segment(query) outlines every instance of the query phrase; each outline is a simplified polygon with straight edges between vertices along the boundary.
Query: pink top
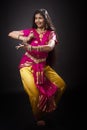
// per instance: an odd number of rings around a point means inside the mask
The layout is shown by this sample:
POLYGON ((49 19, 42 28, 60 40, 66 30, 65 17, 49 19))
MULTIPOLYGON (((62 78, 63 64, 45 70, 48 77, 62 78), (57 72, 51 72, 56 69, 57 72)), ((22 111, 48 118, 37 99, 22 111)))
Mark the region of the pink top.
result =
MULTIPOLYGON (((32 45, 32 46, 45 45, 46 45, 50 39, 56 40, 55 41, 55 43, 58 43, 55 32, 53 31, 51 31, 47 30, 43 35, 42 40, 40 40, 39 35, 39 34, 36 30, 36 29, 29 28, 31 29, 27 29, 23 30, 24 36, 28 36, 31 31, 33 31, 35 38, 34 38, 28 43, 32 45)), ((41 58, 39 59, 43 58, 47 58, 48 54, 49 53, 44 52, 40 52, 42 51, 38 52, 35 50, 31 51, 32 52, 28 51, 26 52, 28 53, 34 57, 37 58, 41 58)), ((24 54, 19 64, 19 68, 26 66, 26 63, 33 62, 31 58, 30 58, 26 55, 24 54)))

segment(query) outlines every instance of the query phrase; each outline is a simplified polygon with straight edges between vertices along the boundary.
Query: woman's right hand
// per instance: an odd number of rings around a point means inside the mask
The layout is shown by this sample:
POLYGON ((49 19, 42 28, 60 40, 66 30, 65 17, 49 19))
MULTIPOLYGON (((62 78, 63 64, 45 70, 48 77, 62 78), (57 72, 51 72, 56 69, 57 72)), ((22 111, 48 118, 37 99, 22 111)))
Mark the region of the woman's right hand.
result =
POLYGON ((35 37, 33 31, 31 31, 28 37, 28 40, 30 40, 35 37))
POLYGON ((23 39, 23 43, 27 43, 28 42, 33 38, 35 37, 33 31, 31 31, 29 35, 23 39))

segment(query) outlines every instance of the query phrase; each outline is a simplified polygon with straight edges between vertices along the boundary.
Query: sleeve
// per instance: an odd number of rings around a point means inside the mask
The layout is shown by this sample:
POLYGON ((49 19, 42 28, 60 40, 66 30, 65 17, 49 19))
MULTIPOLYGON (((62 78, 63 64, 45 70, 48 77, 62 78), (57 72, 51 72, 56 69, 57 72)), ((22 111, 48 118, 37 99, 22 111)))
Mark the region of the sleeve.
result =
POLYGON ((33 29, 26 29, 24 30, 21 31, 24 33, 24 36, 28 36, 32 30, 33 29))
POLYGON ((53 31, 51 31, 49 36, 49 40, 54 40, 57 45, 58 41, 56 33, 53 31))

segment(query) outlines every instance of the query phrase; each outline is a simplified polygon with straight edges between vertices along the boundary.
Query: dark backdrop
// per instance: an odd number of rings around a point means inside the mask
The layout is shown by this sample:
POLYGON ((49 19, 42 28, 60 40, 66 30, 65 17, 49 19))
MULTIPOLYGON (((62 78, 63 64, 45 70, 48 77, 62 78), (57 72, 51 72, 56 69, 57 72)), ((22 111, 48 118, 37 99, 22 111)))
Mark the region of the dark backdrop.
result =
MULTIPOLYGON (((1 2, 0 15, 0 55, 1 63, 0 61, 1 70, 0 68, 1 81, 2 85, 0 85, 0 92, 1 96, 4 94, 9 95, 9 92, 12 96, 15 93, 19 93, 24 92, 20 78, 18 67, 18 65, 22 55, 24 52, 20 50, 16 51, 15 46, 20 42, 17 40, 15 40, 8 37, 8 33, 13 30, 19 30, 31 27, 32 17, 33 14, 35 10, 39 8, 43 8, 47 9, 57 30, 57 31, 59 38, 59 44, 56 48, 56 52, 57 58, 54 68, 58 73, 65 81, 67 84, 68 92, 65 97, 67 104, 63 104, 65 108, 69 106, 72 100, 74 108, 70 109, 70 113, 73 112, 73 113, 78 111, 79 110, 77 110, 80 106, 80 89, 83 83, 83 75, 82 77, 83 71, 83 67, 82 62, 83 64, 82 43, 83 20, 84 16, 83 15, 84 11, 83 6, 84 8, 84 3, 81 3, 77 1, 76 2, 72 0, 73 1, 51 0, 37 0, 39 1, 33 0, 15 0, 13 1, 9 0, 7 1, 3 1, 1 2), (73 111, 75 108, 77 111, 73 111)), ((2 96, 3 99, 2 104, 6 102, 5 101, 6 95, 4 99, 2 96)), ((77 116, 79 115, 80 111, 80 109, 79 112, 77 116)), ((78 116, 77 118, 75 117, 78 121, 78 116)), ((11 95, 9 98, 11 99, 11 95)))
POLYGON ((59 44, 56 49, 57 60, 55 66, 55 70, 60 74, 70 87, 77 87, 81 85, 81 58, 82 54, 81 51, 81 47, 82 43, 80 38, 81 24, 82 19, 81 18, 82 8, 80 3, 78 3, 71 1, 70 2, 64 1, 59 0, 57 4, 57 0, 50 1, 46 0, 40 0, 36 2, 35 0, 29 1, 30 0, 22 1, 16 1, 18 0, 12 1, 9 0, 4 3, 5 2, 2 2, 0 11, 1 16, 0 23, 1 29, 0 27, 1 41, 0 51, 1 59, 1 65, 2 69, 1 70, 1 74, 3 86, 0 87, 0 90, 5 91, 15 91, 15 90, 19 91, 22 89, 19 84, 20 84, 18 68, 17 68, 21 57, 23 53, 21 50, 17 51, 15 48, 15 44, 16 46, 19 42, 8 37, 8 33, 13 30, 17 30, 24 29, 30 27, 31 27, 32 17, 33 14, 36 9, 41 8, 46 8, 52 18, 54 24, 57 30, 57 31, 59 38, 59 44), (6 83, 7 85, 4 84, 6 83))

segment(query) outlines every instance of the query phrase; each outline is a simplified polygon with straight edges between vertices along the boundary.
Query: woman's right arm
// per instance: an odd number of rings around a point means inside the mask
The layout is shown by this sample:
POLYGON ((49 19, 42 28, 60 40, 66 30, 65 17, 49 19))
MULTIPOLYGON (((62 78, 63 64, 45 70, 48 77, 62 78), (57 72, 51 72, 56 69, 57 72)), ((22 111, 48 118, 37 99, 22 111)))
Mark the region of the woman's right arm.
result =
POLYGON ((9 37, 20 40, 24 42, 26 42, 30 41, 33 37, 32 31, 29 35, 30 36, 24 36, 24 35, 23 31, 11 31, 8 35, 9 37))
POLYGON ((12 31, 7 35, 12 38, 17 39, 19 40, 20 36, 23 36, 23 32, 21 31, 12 31))

